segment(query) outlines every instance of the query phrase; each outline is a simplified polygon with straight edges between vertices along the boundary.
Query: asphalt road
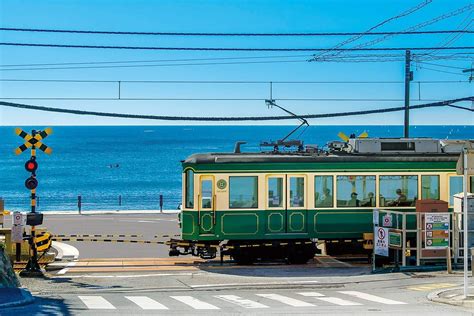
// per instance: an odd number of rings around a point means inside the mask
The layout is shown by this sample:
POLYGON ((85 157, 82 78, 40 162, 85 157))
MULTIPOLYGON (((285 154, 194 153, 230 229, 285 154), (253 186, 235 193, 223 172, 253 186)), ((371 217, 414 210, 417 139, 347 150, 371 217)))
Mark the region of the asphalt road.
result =
POLYGON ((303 315, 320 314, 325 315, 366 314, 385 315, 389 314, 424 315, 473 315, 470 309, 435 303, 427 300, 427 294, 438 289, 461 285, 461 276, 448 276, 442 273, 418 274, 357 275, 360 271, 353 273, 344 272, 344 276, 336 276, 344 270, 333 269, 330 277, 322 270, 320 276, 303 278, 293 276, 291 271, 283 271, 279 278, 274 276, 270 278, 253 276, 251 267, 244 274, 232 276, 210 272, 151 275, 106 276, 94 278, 52 278, 29 285, 36 297, 36 302, 29 306, 14 308, 0 312, 3 315, 25 315, 29 314, 56 315, 179 315, 285 315, 292 314, 303 315), (143 283, 155 286, 143 289, 143 283), (40 282, 45 282, 42 289, 40 282))
MULTIPOLYGON (((157 214, 114 214, 84 215, 53 215, 45 214, 43 225, 38 227, 46 228, 54 234, 63 234, 67 235, 74 234, 134 234, 143 235, 143 237, 133 239, 151 240, 156 235, 172 235, 180 233, 178 225, 178 214, 174 213, 168 214, 157 214)), ((77 248, 80 253, 79 258, 144 258, 167 257, 169 247, 164 245, 148 244, 114 243, 96 242, 66 242, 77 248)), ((169 240, 169 238, 160 238, 157 240, 169 240)), ((7 221, 6 225, 11 225, 7 221)))

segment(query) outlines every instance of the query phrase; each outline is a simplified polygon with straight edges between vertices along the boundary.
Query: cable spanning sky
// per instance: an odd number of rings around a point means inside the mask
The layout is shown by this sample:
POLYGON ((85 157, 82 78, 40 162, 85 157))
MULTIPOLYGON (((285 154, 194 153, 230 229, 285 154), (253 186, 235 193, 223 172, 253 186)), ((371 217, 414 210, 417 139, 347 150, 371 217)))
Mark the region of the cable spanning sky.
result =
MULTIPOLYGON (((284 114, 276 108, 268 108, 263 100, 273 98, 279 104, 298 114, 319 114, 350 111, 360 111, 402 106, 404 94, 404 51, 306 51, 290 52, 254 51, 217 51, 147 50, 14 46, 0 46, 0 100, 41 106, 90 111, 162 116, 276 116, 284 114)), ((2 0, 0 4, 0 43, 46 44, 71 46, 248 48, 255 49, 329 48, 460 47, 474 46, 472 1, 401 1, 397 0, 379 1, 360 0, 356 5, 343 0, 299 1, 100 1, 16 1, 2 0), (200 36, 149 35, 126 34, 135 32, 150 33, 240 33, 264 34, 352 33, 344 36, 200 36), (39 32, 9 31, 4 28, 82 31, 93 32, 39 32), (395 34, 391 32, 443 31, 460 30, 464 32, 425 34, 395 34), (117 32, 122 34, 94 34, 94 31, 117 32), (376 35, 363 35, 368 31, 384 33, 376 35)), ((413 52, 414 81, 411 85, 411 105, 474 96, 474 83, 469 83, 470 73, 461 70, 474 67, 474 50, 457 50, 432 49, 413 52)), ((83 116, 0 107, 0 125, 150 125, 147 120, 83 116)), ((445 107, 420 109, 411 113, 411 124, 474 125, 473 113, 445 107)), ((361 116, 310 119, 310 124, 398 125, 403 123, 403 112, 361 116)), ((269 121, 258 124, 288 124, 288 122, 269 121)), ((472 107, 471 102, 464 102, 461 106, 472 107)), ((171 122, 172 124, 192 124, 188 122, 171 122)), ((153 124, 171 124, 157 121, 153 124)))

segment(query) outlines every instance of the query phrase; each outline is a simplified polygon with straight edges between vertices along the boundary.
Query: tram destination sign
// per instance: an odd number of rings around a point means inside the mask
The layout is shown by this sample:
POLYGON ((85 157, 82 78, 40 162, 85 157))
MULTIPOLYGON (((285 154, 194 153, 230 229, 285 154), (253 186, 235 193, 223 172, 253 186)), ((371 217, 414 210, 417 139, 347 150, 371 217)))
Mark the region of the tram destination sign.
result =
POLYGON ((431 213, 425 213, 425 249, 441 249, 449 247, 450 231, 450 218, 449 214, 431 213))

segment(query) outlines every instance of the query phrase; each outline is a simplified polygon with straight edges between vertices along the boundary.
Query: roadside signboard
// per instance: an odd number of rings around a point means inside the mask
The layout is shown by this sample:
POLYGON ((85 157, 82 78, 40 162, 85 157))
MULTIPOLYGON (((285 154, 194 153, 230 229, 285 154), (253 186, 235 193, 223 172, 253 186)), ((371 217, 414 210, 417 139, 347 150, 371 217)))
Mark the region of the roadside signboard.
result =
POLYGON ((392 219, 392 215, 390 214, 386 214, 383 218, 383 226, 386 227, 391 227, 393 222, 392 219))
POLYGON ((449 247, 450 232, 450 218, 449 214, 431 213, 425 213, 425 249, 441 249, 449 247))
POLYGON ((374 236, 375 240, 374 245, 374 251, 376 255, 384 256, 388 256, 389 255, 388 246, 388 229, 386 228, 380 227, 376 227, 375 229, 374 236))
POLYGON ((402 247, 402 235, 400 231, 398 231, 390 230, 388 240, 389 238, 389 247, 400 248, 402 247))
POLYGON ((11 236, 11 241, 14 243, 21 243, 23 240, 23 226, 21 225, 14 225, 13 227, 12 225, 11 236))
POLYGON ((23 216, 21 212, 14 212, 13 215, 13 224, 16 225, 22 225, 23 223, 23 216))

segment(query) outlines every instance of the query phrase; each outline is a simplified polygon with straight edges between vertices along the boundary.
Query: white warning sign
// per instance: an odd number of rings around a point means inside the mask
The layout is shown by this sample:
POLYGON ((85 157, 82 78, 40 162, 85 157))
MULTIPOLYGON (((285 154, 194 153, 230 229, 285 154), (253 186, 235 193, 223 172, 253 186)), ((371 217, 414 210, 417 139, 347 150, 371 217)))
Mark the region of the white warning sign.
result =
POLYGON ((376 255, 385 256, 387 257, 389 255, 388 234, 388 228, 378 227, 376 227, 374 233, 374 251, 376 255))

